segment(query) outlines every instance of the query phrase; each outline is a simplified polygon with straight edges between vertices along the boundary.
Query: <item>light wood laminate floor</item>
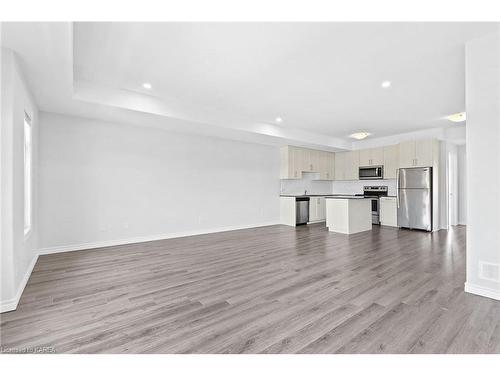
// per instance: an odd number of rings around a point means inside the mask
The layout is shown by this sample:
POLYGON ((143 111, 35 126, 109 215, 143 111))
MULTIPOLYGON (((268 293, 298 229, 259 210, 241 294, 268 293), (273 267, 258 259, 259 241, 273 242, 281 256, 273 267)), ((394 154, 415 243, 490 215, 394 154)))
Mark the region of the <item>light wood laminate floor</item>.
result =
POLYGON ((465 293, 465 226, 435 233, 393 229, 375 226, 374 230, 348 236, 330 232, 321 224, 299 227, 274 226, 82 251, 40 256, 16 311, 1 314, 1 337, 3 349, 52 345, 57 353, 434 353, 500 353, 500 302, 465 293))

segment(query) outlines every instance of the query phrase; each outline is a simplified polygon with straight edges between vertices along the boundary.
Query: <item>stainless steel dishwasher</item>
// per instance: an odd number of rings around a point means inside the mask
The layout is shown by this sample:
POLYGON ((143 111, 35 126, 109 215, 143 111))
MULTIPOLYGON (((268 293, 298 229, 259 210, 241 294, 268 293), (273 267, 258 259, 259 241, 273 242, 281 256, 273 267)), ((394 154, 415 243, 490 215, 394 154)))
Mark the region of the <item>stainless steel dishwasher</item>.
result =
POLYGON ((309 220, 309 197, 296 197, 296 225, 302 225, 306 224, 309 220))

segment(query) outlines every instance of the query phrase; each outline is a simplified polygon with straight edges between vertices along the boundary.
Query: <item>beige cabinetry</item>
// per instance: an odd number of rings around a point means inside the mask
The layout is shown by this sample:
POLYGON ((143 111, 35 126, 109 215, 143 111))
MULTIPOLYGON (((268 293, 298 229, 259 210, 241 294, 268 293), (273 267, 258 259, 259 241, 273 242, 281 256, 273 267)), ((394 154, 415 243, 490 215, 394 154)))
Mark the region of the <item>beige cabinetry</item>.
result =
POLYGON ((291 146, 285 146, 280 149, 280 179, 301 179, 301 171, 300 158, 301 156, 298 148, 291 146))
POLYGON ((314 172, 319 173, 320 179, 325 180, 333 180, 334 176, 334 165, 335 153, 315 150, 292 146, 285 146, 280 149, 281 164, 280 165, 280 179, 300 179, 302 176, 302 172, 314 172))
POLYGON ((345 166, 346 152, 339 152, 335 154, 335 156, 334 179, 337 180, 345 180, 345 166))
POLYGON ((312 172, 319 173, 319 180, 331 180, 346 181, 359 179, 359 167, 384 165, 384 179, 397 179, 397 168, 425 167, 434 165, 439 155, 439 141, 432 139, 425 140, 407 141, 396 145, 352 151, 336 152, 328 152, 293 146, 285 146, 281 148, 281 160, 280 179, 302 179, 302 172, 312 172))
POLYGON ((309 208, 309 222, 312 222, 325 221, 326 217, 326 206, 325 197, 310 197, 309 208))
POLYGON ((415 142, 415 166, 419 167, 423 167, 432 166, 434 161, 433 148, 434 150, 433 144, 435 141, 431 139, 426 140, 419 140, 415 142))
POLYGON ((359 151, 351 151, 349 152, 339 152, 335 154, 335 180, 359 180, 359 151))
POLYGON ((435 147, 434 148, 434 143, 438 141, 431 139, 426 140, 408 141, 399 144, 399 160, 400 158, 399 166, 400 168, 423 167, 432 166, 434 159, 433 151, 435 147))
POLYGON ((359 150, 359 166, 376 166, 383 165, 383 149, 384 148, 380 147, 379 148, 375 148, 365 149, 359 150))
POLYGON ((397 227, 397 202, 395 197, 380 197, 380 223, 381 225, 397 227))
POLYGON ((399 145, 392 145, 383 147, 383 157, 384 175, 384 179, 395 179, 397 175, 397 171, 399 167, 399 145))
POLYGON ((348 180, 358 180, 359 178, 359 151, 352 151, 346 153, 345 168, 345 179, 348 180))

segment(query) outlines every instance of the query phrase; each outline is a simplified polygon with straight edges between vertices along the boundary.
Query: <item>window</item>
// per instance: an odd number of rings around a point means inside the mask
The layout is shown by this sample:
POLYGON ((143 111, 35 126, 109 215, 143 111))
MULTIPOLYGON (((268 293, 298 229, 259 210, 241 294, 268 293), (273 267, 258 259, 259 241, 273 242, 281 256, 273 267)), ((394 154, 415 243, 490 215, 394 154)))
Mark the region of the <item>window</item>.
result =
POLYGON ((32 131, 31 120, 29 116, 25 112, 24 123, 24 230, 25 236, 31 230, 32 222, 32 131))

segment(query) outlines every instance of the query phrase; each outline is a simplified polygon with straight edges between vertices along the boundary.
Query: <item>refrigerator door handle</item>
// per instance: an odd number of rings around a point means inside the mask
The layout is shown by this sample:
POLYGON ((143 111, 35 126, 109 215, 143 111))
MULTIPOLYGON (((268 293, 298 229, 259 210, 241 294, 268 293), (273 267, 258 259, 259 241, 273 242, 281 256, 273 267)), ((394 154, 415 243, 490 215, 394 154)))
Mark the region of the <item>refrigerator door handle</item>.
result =
POLYGON ((400 206, 400 202, 399 185, 399 177, 400 171, 398 167, 397 171, 396 184, 396 191, 397 207, 399 210, 400 206))

